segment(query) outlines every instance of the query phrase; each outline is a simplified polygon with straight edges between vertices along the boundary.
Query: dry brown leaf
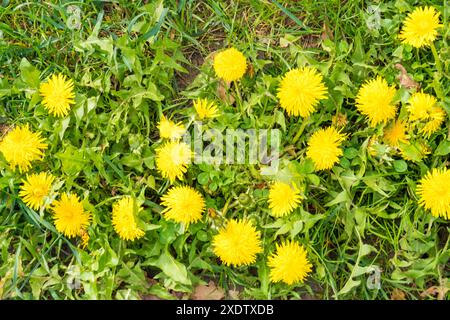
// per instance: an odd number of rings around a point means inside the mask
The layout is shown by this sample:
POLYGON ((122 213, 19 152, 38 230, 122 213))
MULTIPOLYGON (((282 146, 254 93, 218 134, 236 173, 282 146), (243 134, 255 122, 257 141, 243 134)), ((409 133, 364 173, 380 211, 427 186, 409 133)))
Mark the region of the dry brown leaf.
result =
POLYGON ((396 288, 391 292, 391 296, 390 299, 393 300, 406 300, 406 296, 404 292, 401 290, 397 288, 396 288))
POLYGON ((433 296, 437 294, 438 292, 437 286, 433 286, 428 288, 419 295, 423 298, 430 295, 433 296))
POLYGON ((402 64, 398 63, 396 65, 395 63, 395 68, 399 70, 401 72, 398 78, 400 82, 400 85, 408 89, 419 89, 420 85, 415 81, 408 75, 406 70, 402 64))
POLYGON ((229 298, 232 300, 239 300, 240 298, 240 292, 237 290, 229 290, 228 293, 229 298))
POLYGON ((176 35, 176 33, 175 29, 172 29, 169 36, 172 41, 175 37, 176 35))
POLYGON ((223 289, 216 287, 215 283, 213 281, 209 281, 208 285, 199 285, 195 288, 191 298, 194 300, 221 300, 225 297, 224 291, 223 289))
POLYGON ((430 287, 420 294, 421 297, 423 298, 427 296, 436 296, 437 294, 437 299, 440 300, 444 300, 446 294, 450 289, 449 287, 442 285, 438 286, 434 286, 430 287))
POLYGON ((233 94, 230 93, 230 83, 227 83, 221 80, 220 79, 217 89, 217 94, 222 101, 227 104, 232 104, 235 102, 235 98, 233 94))
POLYGON ((267 187, 267 183, 265 182, 261 182, 263 183, 259 183, 255 185, 255 189, 266 189, 267 187))
POLYGON ((323 31, 321 35, 321 39, 324 40, 328 39, 333 40, 334 36, 333 33, 325 22, 324 21, 323 27, 323 31))
POLYGON ((253 78, 255 74, 254 68, 252 63, 248 64, 247 74, 248 74, 250 78, 253 78))
POLYGON ((307 34, 307 35, 302 36, 301 40, 303 49, 304 48, 315 48, 319 47, 321 42, 320 40, 320 36, 316 35, 307 34))

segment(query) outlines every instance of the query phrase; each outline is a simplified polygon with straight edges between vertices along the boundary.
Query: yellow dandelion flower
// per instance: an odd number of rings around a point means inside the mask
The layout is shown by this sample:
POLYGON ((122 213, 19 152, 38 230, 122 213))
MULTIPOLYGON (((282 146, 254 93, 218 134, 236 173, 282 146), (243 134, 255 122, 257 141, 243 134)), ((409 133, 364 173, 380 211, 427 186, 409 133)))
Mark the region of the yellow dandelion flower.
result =
POLYGON ((289 116, 296 116, 307 117, 314 112, 316 107, 320 100, 326 98, 327 93, 327 89, 324 84, 322 75, 314 68, 306 66, 306 67, 294 69, 287 72, 282 79, 278 90, 277 97, 279 98, 281 107, 286 110, 289 116))
POLYGON ((40 85, 40 94, 43 98, 42 105, 48 110, 50 114, 57 116, 66 116, 71 108, 71 105, 75 103, 74 96, 73 81, 70 79, 66 81, 66 77, 61 74, 55 75, 54 73, 48 80, 40 85))
POLYGON ((54 178, 51 174, 49 174, 42 172, 38 174, 27 175, 26 180, 23 180, 23 184, 21 185, 19 194, 22 199, 27 206, 34 210, 38 210, 44 205, 45 199, 49 194, 54 178))
POLYGON ((380 123, 385 123, 389 120, 394 118, 396 113, 396 107, 392 102, 396 92, 395 88, 389 86, 385 79, 378 77, 375 79, 370 80, 361 86, 361 87, 356 98, 356 106, 360 113, 369 118, 370 126, 375 126, 380 123))
POLYGON ((394 147, 398 147, 400 142, 406 143, 408 140, 406 134, 406 125, 405 121, 397 120, 388 128, 384 131, 384 139, 389 145, 394 147))
POLYGON ((114 229, 119 235, 123 240, 128 240, 132 241, 141 237, 144 236, 145 232, 139 228, 136 222, 136 217, 142 209, 141 207, 138 207, 136 202, 133 198, 129 197, 125 197, 117 201, 113 206, 112 217, 112 221, 114 229))
POLYGON ((380 156, 380 147, 382 146, 378 140, 378 137, 376 136, 371 136, 368 143, 367 148, 368 154, 369 154, 374 157, 376 156, 380 156))
POLYGON ((439 22, 439 17, 440 13, 430 6, 431 7, 422 7, 416 8, 413 12, 409 13, 404 22, 403 27, 400 33, 400 38, 404 44, 405 43, 417 48, 428 46, 435 40, 438 34, 437 29, 443 26, 439 22))
POLYGON ((230 48, 215 54, 213 65, 216 75, 224 80, 229 82, 233 81, 238 80, 243 77, 245 73, 247 68, 247 64, 245 56, 241 52, 234 48, 230 48))
POLYGON ((303 246, 300 245, 296 242, 290 241, 292 242, 286 242, 280 245, 276 244, 276 252, 271 255, 268 259, 268 265, 270 268, 270 278, 272 282, 278 282, 282 281, 289 285, 300 282, 303 282, 307 275, 311 272, 312 266, 307 258, 307 253, 303 246))
POLYGON ((192 153, 188 145, 184 143, 176 141, 172 141, 166 143, 162 146, 156 149, 156 166, 158 170, 164 178, 168 178, 170 182, 174 182, 177 178, 181 180, 183 179, 183 174, 187 171, 187 167, 190 163, 192 155, 192 153))
POLYGON ((158 125, 159 133, 161 138, 165 139, 169 139, 176 140, 182 137, 185 131, 184 125, 181 123, 174 123, 173 121, 166 119, 163 114, 158 125))
POLYGON ((298 189, 294 186, 281 182, 276 182, 271 185, 269 192, 269 207, 271 210, 271 214, 276 217, 281 217, 287 215, 297 208, 301 200, 301 197, 298 189))
POLYGON ((424 123, 424 125, 420 131, 420 132, 426 134, 424 135, 429 136, 433 133, 439 129, 445 118, 445 112, 442 108, 437 105, 437 101, 435 97, 431 95, 421 92, 416 92, 409 98, 408 102, 407 109, 409 113, 409 121, 420 121, 424 123))
POLYGON ((256 261, 256 255, 262 251, 261 245, 260 234, 249 220, 230 220, 225 227, 221 229, 217 235, 215 235, 212 242, 214 254, 218 256, 226 266, 234 265, 235 266, 248 265, 256 261))
POLYGON ((212 118, 218 116, 218 109, 216 105, 212 102, 207 99, 197 99, 193 104, 196 111, 199 119, 202 120, 208 118, 212 118))
POLYGON ((429 113, 436 107, 437 101, 435 97, 431 95, 421 92, 416 92, 409 98, 408 102, 407 109, 409 113, 409 121, 425 120, 429 118, 429 113))
POLYGON ((443 169, 438 169, 434 168, 421 179, 417 188, 417 192, 420 198, 419 200, 419 204, 426 209, 431 211, 432 215, 436 217, 442 217, 446 219, 450 219, 450 189, 449 185, 450 177, 450 172, 447 168, 443 169))
POLYGON ((314 163, 316 170, 320 170, 331 169, 335 163, 339 162, 339 157, 344 153, 340 147, 340 146, 345 137, 344 135, 340 133, 333 127, 327 127, 329 128, 319 130, 312 135, 309 140, 307 149, 306 154, 314 163))
POLYGON ((16 166, 18 167, 20 172, 27 172, 31 166, 31 161, 40 160, 43 158, 43 150, 47 149, 48 145, 43 141, 45 141, 41 136, 40 132, 34 133, 30 130, 28 124, 24 125, 26 126, 16 127, 6 135, 0 143, 0 152, 2 152, 4 157, 14 171, 16 166))
POLYGON ((446 115, 444 110, 439 107, 437 107, 430 111, 429 116, 429 121, 427 121, 421 130, 421 133, 423 133, 428 137, 439 129, 444 121, 446 115))
POLYGON ((162 200, 161 205, 167 207, 162 212, 165 218, 179 223, 183 223, 187 225, 194 223, 201 219, 203 211, 205 210, 205 202, 203 196, 196 190, 188 186, 178 186, 170 189, 161 199, 162 200))
POLYGON ((79 199, 76 195, 72 194, 63 194, 59 200, 53 202, 52 210, 53 210, 54 223, 57 230, 61 233, 70 238, 74 237, 81 234, 89 225, 91 218, 90 213, 84 211, 83 206, 79 199))

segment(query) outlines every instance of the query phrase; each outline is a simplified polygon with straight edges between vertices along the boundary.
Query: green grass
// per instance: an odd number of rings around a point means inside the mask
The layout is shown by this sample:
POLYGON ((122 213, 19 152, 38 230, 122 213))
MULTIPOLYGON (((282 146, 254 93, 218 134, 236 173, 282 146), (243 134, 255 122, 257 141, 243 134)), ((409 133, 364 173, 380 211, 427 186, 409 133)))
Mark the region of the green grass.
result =
MULTIPOLYGON (((235 289, 243 299, 389 299, 399 290, 409 299, 437 299, 437 294, 422 294, 434 286, 445 292, 449 289, 449 223, 417 207, 416 182, 431 168, 449 165, 449 149, 436 153, 450 138, 449 114, 450 110, 450 51, 448 45, 450 7, 440 1, 391 0, 379 2, 381 25, 379 29, 368 29, 368 1, 307 0, 303 1, 212 1, 87 1, 40 2, 2 1, 0 12, 0 133, 7 126, 26 123, 42 132, 49 144, 45 161, 36 163, 35 171, 48 170, 60 178, 60 191, 76 192, 95 217, 89 232, 91 239, 85 251, 79 248, 79 241, 67 239, 56 231, 49 213, 34 212, 23 204, 17 193, 23 175, 9 170, 4 159, 0 157, 0 299, 137 299, 152 296, 168 299, 189 297, 197 286, 212 280, 231 298, 235 289), (276 220, 267 213, 267 178, 250 166, 191 166, 185 181, 206 196, 207 206, 228 218, 245 216, 254 220, 262 232, 265 250, 252 266, 236 268, 225 267, 211 251, 210 242, 222 220, 207 216, 184 232, 180 226, 161 218, 160 198, 171 185, 155 171, 154 154, 159 138, 156 126, 162 113, 187 122, 191 114, 191 100, 200 96, 210 98, 220 103, 226 114, 215 122, 221 128, 281 128, 283 159, 288 162, 284 174, 294 177, 302 176, 306 199, 292 215, 276 220), (354 97, 364 80, 380 75, 398 86, 396 63, 401 63, 426 92, 438 95, 447 114, 445 122, 429 141, 432 154, 419 162, 404 161, 397 155, 392 155, 396 162, 387 162, 367 154, 368 139, 378 131, 370 128, 354 107, 354 97), (282 112, 275 97, 280 76, 292 67, 311 64, 323 72, 330 96, 307 124, 282 112), (269 283, 266 258, 279 240, 291 237, 305 245, 314 268, 304 285, 292 286, 269 283), (419 2, 439 8, 443 27, 436 45, 444 72, 438 73, 431 50, 417 50, 401 44, 397 37, 402 20, 419 2), (340 163, 329 171, 314 173, 305 159, 305 148, 309 137, 318 128, 331 124, 334 116, 343 115, 349 120, 344 130, 349 134, 340 163), (231 92, 246 113, 239 115, 234 107, 221 101, 211 64, 211 53, 234 45, 246 55, 253 71, 240 82, 239 93, 231 92), (133 243, 120 240, 111 225, 111 205, 121 194, 132 194, 145 203, 146 237, 133 243), (57 71, 73 78, 76 89, 76 105, 68 118, 61 119, 49 116, 36 92, 40 82, 57 71), (69 4, 81 9, 81 27, 72 31, 67 26, 69 4), (372 290, 366 285, 374 267, 381 269, 381 287, 372 290), (201 173, 207 183, 198 183, 201 173)), ((405 105, 409 91, 402 87, 396 99, 405 105)))

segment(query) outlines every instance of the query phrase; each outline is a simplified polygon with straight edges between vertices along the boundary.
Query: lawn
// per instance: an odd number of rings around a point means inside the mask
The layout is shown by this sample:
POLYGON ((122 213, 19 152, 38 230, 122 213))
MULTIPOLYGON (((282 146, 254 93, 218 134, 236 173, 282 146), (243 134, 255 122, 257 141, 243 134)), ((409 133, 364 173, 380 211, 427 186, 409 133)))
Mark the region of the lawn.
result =
POLYGON ((450 219, 450 47, 450 7, 445 0, 342 1, 338 0, 278 0, 18 1, 3 0, 0 4, 0 299, 215 299, 275 299, 448 300, 450 287, 449 243, 450 219))

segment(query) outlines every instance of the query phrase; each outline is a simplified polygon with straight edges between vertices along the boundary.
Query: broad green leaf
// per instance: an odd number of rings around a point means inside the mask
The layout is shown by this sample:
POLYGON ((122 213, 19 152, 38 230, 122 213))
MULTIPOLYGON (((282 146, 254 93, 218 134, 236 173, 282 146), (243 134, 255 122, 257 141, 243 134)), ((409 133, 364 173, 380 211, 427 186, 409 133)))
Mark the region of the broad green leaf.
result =
POLYGON ((204 185, 208 183, 209 179, 209 173, 207 172, 204 172, 200 173, 197 177, 197 181, 202 185, 204 185))
POLYGON ((343 202, 351 202, 351 200, 348 195, 346 191, 345 190, 341 192, 335 197, 335 199, 325 204, 325 206, 329 207, 337 204, 343 202))
POLYGON ((59 159, 62 165, 62 169, 66 174, 70 175, 74 175, 80 172, 85 166, 89 162, 85 158, 85 154, 83 150, 77 149, 70 145, 68 145, 64 151, 55 154, 55 158, 59 159))
POLYGON ((439 156, 444 156, 450 153, 450 141, 448 140, 442 140, 441 142, 436 149, 434 153, 434 155, 439 156))
POLYGON ((35 67, 30 64, 26 58, 23 58, 20 63, 19 67, 21 74, 21 78, 29 87, 34 89, 38 89, 40 84, 40 72, 35 67))
POLYGON ((187 270, 185 266, 181 263, 176 260, 167 252, 163 252, 157 261, 156 266, 160 268, 168 277, 177 282, 187 285, 191 285, 191 280, 189 279, 187 270))
POLYGON ((395 171, 401 173, 406 172, 408 168, 408 167, 407 163, 403 160, 395 160, 393 163, 395 171))

